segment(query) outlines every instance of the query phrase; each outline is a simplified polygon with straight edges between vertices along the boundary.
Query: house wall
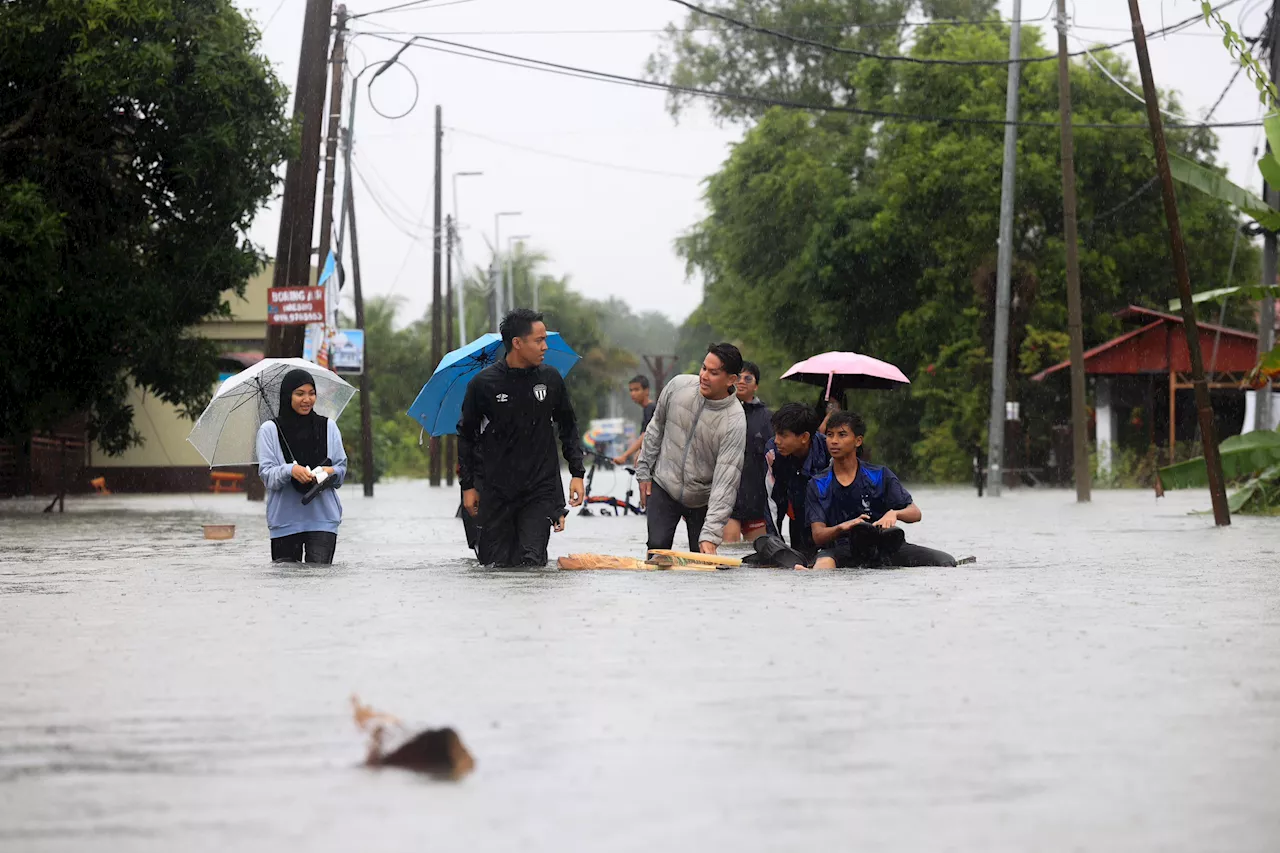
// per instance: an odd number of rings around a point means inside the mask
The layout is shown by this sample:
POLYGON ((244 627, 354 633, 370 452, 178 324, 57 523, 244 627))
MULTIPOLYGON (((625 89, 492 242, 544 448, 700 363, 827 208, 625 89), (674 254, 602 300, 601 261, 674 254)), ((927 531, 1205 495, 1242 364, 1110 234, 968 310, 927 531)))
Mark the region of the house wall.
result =
MULTIPOLYGON (((108 456, 98 445, 89 449, 88 472, 80 476, 83 481, 104 475, 112 492, 173 492, 206 491, 210 486, 209 466, 187 439, 195 421, 184 417, 177 408, 135 387, 130 392, 129 403, 134 409, 134 426, 144 441, 117 456, 108 456)), ((228 318, 212 318, 200 324, 196 333, 217 342, 222 351, 262 351, 266 347, 267 293, 273 278, 273 264, 269 264, 249 281, 243 297, 228 294, 232 315, 228 318)), ((252 465, 218 470, 252 472, 252 465)))

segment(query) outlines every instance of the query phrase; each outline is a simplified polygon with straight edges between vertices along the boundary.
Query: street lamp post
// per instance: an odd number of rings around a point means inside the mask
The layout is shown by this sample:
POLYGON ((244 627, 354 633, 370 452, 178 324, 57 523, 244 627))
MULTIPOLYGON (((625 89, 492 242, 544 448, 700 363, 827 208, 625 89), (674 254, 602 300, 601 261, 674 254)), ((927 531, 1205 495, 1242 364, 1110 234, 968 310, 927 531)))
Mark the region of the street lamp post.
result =
MULTIPOLYGON (((459 346, 464 345, 469 342, 465 324, 465 280, 466 272, 460 262, 459 271, 461 278, 456 296, 457 302, 457 319, 459 330, 459 346)), ((459 221, 458 214, 458 204, 457 183, 458 177, 482 176, 484 172, 476 171, 453 172, 452 178, 453 200, 453 219, 450 226, 454 231, 454 238, 453 245, 457 245, 459 249, 459 257, 462 255, 460 243, 457 238, 456 233, 459 221)))
POLYGON ((504 305, 504 284, 501 280, 502 276, 502 270, 500 252, 501 248, 500 233, 500 219, 505 216, 519 216, 523 212, 515 211, 504 211, 495 213, 494 220, 495 225, 493 250, 494 256, 491 278, 497 279, 496 296, 498 308, 497 313, 499 322, 506 312, 510 310, 512 306, 504 305))
POLYGON ((508 237, 507 252, 507 299, 511 307, 515 308, 515 283, 513 259, 513 244, 530 238, 529 234, 523 234, 519 235, 513 235, 508 237))

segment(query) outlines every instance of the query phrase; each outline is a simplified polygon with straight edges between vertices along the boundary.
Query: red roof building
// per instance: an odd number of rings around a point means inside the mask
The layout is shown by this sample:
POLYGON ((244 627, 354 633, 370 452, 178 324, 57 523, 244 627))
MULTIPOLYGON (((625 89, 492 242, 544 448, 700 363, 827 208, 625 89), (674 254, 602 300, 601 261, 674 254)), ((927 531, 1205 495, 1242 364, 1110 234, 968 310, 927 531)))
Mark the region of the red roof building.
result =
MULTIPOLYGON (((1119 428, 1117 417, 1120 407, 1145 410, 1149 444, 1156 444, 1157 425, 1166 427, 1171 461, 1178 438, 1189 440, 1195 437, 1196 422, 1192 391, 1190 358, 1182 316, 1130 305, 1115 314, 1130 330, 1084 353, 1085 372, 1095 380, 1096 430, 1100 469, 1110 469, 1111 447, 1117 441, 1119 428)), ((1199 321, 1200 344, 1216 416, 1220 438, 1240 433, 1245 417, 1245 401, 1242 385, 1243 376, 1257 364, 1257 335, 1239 330, 1199 321)), ((1068 360, 1032 375, 1034 382, 1068 370, 1068 360)))

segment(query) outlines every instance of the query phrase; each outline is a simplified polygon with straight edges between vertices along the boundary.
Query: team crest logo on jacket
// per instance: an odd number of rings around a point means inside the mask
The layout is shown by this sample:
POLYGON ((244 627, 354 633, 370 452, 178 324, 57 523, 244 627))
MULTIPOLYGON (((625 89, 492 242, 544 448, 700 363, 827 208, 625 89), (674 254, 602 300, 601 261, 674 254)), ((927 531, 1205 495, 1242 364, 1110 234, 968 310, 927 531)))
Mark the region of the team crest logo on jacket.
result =
POLYGON ((533 391, 536 399, 540 402, 545 400, 547 393, 547 387, 543 384, 534 385, 533 391))

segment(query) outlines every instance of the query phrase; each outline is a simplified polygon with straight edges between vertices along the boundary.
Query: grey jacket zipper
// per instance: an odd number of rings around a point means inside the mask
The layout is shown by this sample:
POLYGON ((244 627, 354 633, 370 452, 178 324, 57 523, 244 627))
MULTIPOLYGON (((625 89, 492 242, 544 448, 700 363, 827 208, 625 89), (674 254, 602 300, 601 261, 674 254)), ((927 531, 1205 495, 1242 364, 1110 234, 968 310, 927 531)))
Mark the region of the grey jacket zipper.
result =
MULTIPOLYGON (((689 454, 695 440, 696 430, 700 417, 706 405, 706 399, 699 392, 698 397, 699 405, 695 414, 689 431, 689 435, 682 459, 681 469, 684 473, 688 471, 687 462, 689 454)), ((676 501, 682 505, 686 487, 686 477, 682 475, 680 494, 676 501)))

